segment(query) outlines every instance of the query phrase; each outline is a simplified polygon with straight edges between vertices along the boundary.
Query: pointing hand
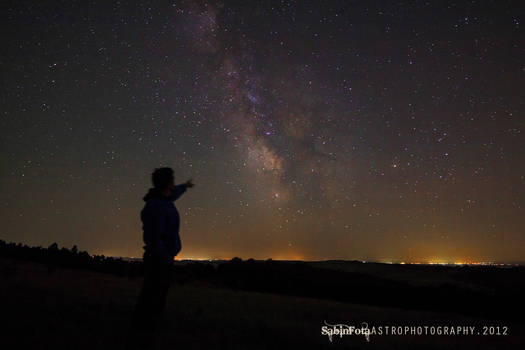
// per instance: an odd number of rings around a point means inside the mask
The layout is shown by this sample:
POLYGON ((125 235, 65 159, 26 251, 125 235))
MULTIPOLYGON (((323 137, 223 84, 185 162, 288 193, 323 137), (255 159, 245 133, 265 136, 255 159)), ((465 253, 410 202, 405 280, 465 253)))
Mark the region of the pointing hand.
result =
POLYGON ((193 182, 192 184, 192 179, 189 179, 185 184, 190 188, 194 186, 193 182))

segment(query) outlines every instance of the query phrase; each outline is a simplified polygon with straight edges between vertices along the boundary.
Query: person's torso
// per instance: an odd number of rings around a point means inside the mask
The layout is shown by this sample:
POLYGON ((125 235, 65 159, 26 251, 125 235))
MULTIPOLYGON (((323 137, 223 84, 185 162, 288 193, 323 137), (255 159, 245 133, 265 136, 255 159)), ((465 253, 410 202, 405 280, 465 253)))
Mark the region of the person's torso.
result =
MULTIPOLYGON (((172 201, 162 199, 153 199, 149 199, 142 212, 147 211, 149 215, 143 217, 147 217, 147 219, 155 221, 158 216, 164 217, 164 232, 161 233, 160 238, 162 244, 171 252, 175 249, 176 243, 178 239, 180 224, 180 216, 176 207, 172 201)), ((144 243, 146 244, 145 248, 147 251, 147 235, 155 234, 152 232, 148 232, 144 231, 144 243)), ((151 227, 155 227, 153 224, 151 227)))
POLYGON ((168 202, 168 205, 165 206, 164 209, 167 215, 166 216, 166 239, 170 240, 170 239, 174 238, 174 235, 178 234, 180 223, 180 216, 178 211, 176 207, 173 202, 168 202))

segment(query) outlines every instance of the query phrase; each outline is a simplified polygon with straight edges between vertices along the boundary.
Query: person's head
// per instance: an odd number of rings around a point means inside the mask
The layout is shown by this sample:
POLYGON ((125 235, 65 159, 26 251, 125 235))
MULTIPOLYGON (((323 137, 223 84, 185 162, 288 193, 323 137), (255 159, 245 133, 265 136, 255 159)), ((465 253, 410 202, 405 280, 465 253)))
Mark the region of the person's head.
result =
POLYGON ((174 172, 172 168, 168 167, 164 167, 162 168, 156 168, 152 174, 152 182, 155 189, 162 191, 168 188, 174 188, 174 172))

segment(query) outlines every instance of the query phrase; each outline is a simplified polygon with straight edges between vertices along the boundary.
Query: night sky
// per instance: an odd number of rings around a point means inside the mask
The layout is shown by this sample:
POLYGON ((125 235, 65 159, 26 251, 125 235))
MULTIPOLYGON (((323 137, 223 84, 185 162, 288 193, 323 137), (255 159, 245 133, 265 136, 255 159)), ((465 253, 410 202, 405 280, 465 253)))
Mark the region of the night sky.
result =
POLYGON ((523 113, 525 101, 525 1, 228 1, 224 2, 10 1, 2 6, 0 70, 2 148, 0 188, 1 239, 46 247, 52 243, 112 256, 143 256, 140 214, 154 167, 173 167, 177 184, 192 178, 195 185, 175 203, 181 215, 182 252, 176 258, 335 259, 420 262, 469 261, 523 261, 525 256, 525 119, 523 113))

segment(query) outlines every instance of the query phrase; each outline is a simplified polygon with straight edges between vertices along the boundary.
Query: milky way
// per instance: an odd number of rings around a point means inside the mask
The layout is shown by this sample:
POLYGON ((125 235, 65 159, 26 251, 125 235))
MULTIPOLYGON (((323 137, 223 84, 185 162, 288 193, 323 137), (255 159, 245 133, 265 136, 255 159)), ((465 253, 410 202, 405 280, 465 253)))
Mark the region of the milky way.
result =
POLYGON ((1 211, 5 223, 2 239, 46 247, 54 242, 108 255, 141 256, 140 213, 154 167, 173 166, 177 183, 192 178, 197 185, 176 202, 182 217, 181 236, 183 248, 178 258, 213 258, 352 259, 390 261, 523 261, 525 250, 523 126, 525 56, 522 24, 525 7, 518 1, 448 2, 288 1, 158 2, 56 4, 19 2, 8 5, 2 19, 2 178, 3 197, 1 211))

